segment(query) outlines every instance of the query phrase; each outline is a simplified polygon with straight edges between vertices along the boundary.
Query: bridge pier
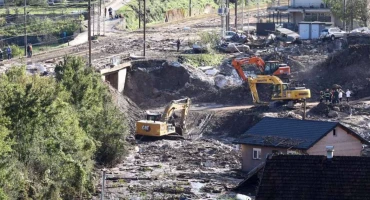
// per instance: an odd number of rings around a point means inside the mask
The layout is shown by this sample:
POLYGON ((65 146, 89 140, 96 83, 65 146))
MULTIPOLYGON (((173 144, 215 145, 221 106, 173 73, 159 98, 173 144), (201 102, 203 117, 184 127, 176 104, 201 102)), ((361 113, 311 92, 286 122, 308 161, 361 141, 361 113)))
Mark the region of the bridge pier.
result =
POLYGON ((131 67, 131 62, 127 62, 118 65, 112 68, 106 69, 101 69, 100 72, 102 76, 101 76, 103 81, 105 81, 109 82, 111 86, 118 90, 118 92, 122 93, 124 90, 125 83, 127 74, 127 69, 131 67))

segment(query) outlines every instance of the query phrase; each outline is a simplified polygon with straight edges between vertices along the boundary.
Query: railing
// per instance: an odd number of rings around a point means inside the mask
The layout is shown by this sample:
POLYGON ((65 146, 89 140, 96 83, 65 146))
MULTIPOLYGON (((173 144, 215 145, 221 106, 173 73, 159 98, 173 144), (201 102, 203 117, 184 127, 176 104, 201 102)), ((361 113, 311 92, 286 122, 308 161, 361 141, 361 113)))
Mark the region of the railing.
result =
POLYGON ((330 6, 323 3, 320 4, 316 3, 291 3, 289 6, 289 8, 298 8, 315 9, 329 9, 330 7, 330 6))
POLYGON ((313 21, 327 22, 331 22, 331 17, 329 16, 317 16, 319 17, 315 16, 305 16, 304 21, 312 22, 313 21))

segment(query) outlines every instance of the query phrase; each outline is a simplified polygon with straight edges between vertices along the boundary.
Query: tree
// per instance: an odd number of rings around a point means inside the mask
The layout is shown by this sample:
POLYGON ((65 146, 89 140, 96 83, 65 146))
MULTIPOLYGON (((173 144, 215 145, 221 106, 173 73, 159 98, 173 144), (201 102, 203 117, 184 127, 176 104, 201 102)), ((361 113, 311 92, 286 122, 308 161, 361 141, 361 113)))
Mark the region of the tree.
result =
POLYGON ((93 169, 95 161, 105 165, 117 163, 125 155, 126 149, 125 136, 127 132, 126 121, 113 103, 108 88, 101 80, 99 74, 88 68, 81 58, 69 57, 56 68, 56 77, 44 77, 27 75, 24 67, 12 68, 3 75, 0 75, 0 199, 74 199, 81 196, 88 197, 93 189, 93 183, 90 177, 94 176, 93 169))
POLYGON ((362 26, 366 26, 368 25, 369 17, 370 17, 369 8, 370 1, 368 0, 324 0, 324 3, 329 4, 332 12, 333 12, 334 16, 340 19, 341 20, 351 24, 351 29, 353 29, 353 20, 358 20, 361 24, 362 26))

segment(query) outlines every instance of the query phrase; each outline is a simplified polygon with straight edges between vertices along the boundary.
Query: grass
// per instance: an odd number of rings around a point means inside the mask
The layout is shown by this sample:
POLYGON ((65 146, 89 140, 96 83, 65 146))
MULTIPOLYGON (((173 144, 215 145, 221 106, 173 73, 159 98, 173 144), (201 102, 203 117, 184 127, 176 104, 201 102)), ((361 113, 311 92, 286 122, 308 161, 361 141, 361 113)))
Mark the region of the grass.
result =
MULTIPOLYGON (((25 10, 30 13, 28 14, 30 15, 41 14, 45 15, 46 14, 72 14, 73 12, 80 13, 87 11, 87 5, 81 5, 81 7, 63 7, 53 6, 33 7, 29 7, 25 10)), ((15 7, 8 7, 9 11, 9 14, 14 15, 12 14, 17 14, 17 10, 18 10, 18 14, 24 14, 24 10, 23 7, 19 7, 13 6, 15 7)), ((5 15, 7 9, 4 8, 0 8, 0 15, 5 15)))
POLYGON ((67 47, 68 45, 68 43, 63 43, 65 44, 53 44, 47 45, 35 46, 31 47, 33 48, 33 52, 34 54, 37 53, 48 51, 60 48, 67 47))
POLYGON ((223 54, 219 54, 213 53, 215 54, 188 54, 182 55, 184 58, 186 63, 194 67, 209 66, 216 66, 220 64, 224 58, 224 56, 223 54))
MULTIPOLYGON (((186 16, 188 13, 188 8, 189 0, 153 0, 151 1, 147 1, 147 11, 148 9, 147 15, 148 19, 147 24, 154 24, 160 22, 164 22, 165 18, 165 11, 173 9, 182 9, 186 16)), ((133 30, 138 28, 138 10, 139 5, 138 5, 137 1, 131 1, 131 2, 119 9, 117 12, 122 14, 125 16, 128 28, 133 30)), ((202 9, 208 4, 214 7, 217 7, 213 0, 200 0, 196 1, 193 1, 193 8, 194 10, 198 9, 202 9)))

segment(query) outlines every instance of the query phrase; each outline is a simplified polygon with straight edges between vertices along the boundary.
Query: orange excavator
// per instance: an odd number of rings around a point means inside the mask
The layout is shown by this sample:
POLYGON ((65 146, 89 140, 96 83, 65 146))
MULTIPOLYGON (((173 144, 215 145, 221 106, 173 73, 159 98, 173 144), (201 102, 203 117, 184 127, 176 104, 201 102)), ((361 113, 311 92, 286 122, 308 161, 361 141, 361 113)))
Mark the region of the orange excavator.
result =
POLYGON ((289 83, 283 82, 278 76, 272 75, 263 75, 245 74, 241 66, 233 63, 233 66, 241 79, 246 83, 247 83, 250 89, 252 97, 254 103, 264 103, 260 101, 257 89, 257 84, 273 84, 273 93, 271 99, 273 101, 270 105, 274 106, 278 104, 287 104, 287 106, 292 108, 297 103, 305 103, 307 99, 311 98, 311 94, 310 89, 303 87, 294 87, 289 83))
POLYGON ((276 76, 285 81, 285 82, 289 82, 289 80, 291 77, 290 67, 287 64, 279 63, 279 61, 267 61, 265 62, 262 58, 255 56, 251 57, 241 58, 236 59, 238 58, 233 59, 232 64, 232 66, 236 69, 242 69, 242 66, 248 64, 255 64, 261 73, 261 75, 271 75, 276 76))

